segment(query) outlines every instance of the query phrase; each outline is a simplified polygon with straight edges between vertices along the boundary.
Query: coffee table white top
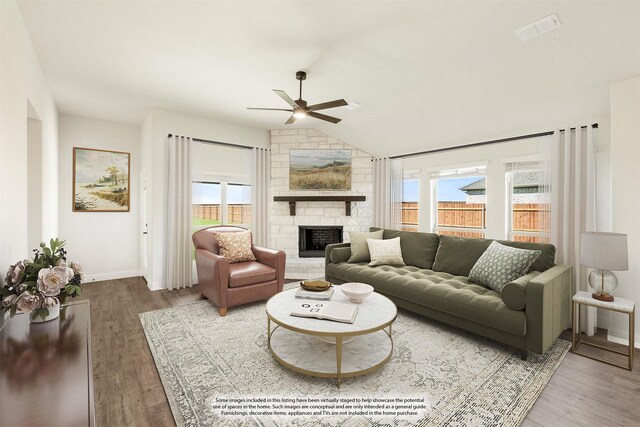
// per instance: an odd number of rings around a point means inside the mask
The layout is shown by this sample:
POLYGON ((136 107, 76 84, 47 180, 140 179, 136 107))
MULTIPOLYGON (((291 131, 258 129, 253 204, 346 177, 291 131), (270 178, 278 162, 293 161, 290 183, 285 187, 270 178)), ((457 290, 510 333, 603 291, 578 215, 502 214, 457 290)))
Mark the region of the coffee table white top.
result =
POLYGON ((614 301, 610 302, 594 299, 591 292, 583 291, 579 291, 573 296, 573 301, 578 303, 606 309, 614 310, 627 313, 630 313, 634 311, 634 301, 627 299, 616 297, 615 296, 614 301))
MULTIPOLYGON (((371 293, 361 304, 353 304, 358 306, 358 312, 354 323, 350 324, 312 318, 295 317, 290 315, 294 307, 296 288, 276 294, 267 302, 266 309, 268 316, 277 323, 302 333, 336 335, 345 335, 360 334, 381 329, 381 326, 391 323, 397 315, 397 309, 394 303, 386 297, 375 292, 371 293)), ((336 286, 330 301, 339 303, 352 304, 341 292, 339 286, 336 286)))

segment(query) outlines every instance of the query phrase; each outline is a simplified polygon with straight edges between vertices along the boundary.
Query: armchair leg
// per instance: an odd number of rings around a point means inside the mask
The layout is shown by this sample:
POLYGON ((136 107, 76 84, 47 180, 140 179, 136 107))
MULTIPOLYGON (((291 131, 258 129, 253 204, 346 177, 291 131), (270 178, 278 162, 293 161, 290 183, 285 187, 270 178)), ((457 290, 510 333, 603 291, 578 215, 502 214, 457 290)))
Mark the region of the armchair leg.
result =
POLYGON ((526 362, 527 358, 527 350, 521 349, 520 352, 520 356, 521 360, 525 360, 526 362))
POLYGON ((222 317, 226 316, 227 312, 227 308, 226 307, 222 308, 223 307, 219 308, 219 312, 221 317, 222 317))

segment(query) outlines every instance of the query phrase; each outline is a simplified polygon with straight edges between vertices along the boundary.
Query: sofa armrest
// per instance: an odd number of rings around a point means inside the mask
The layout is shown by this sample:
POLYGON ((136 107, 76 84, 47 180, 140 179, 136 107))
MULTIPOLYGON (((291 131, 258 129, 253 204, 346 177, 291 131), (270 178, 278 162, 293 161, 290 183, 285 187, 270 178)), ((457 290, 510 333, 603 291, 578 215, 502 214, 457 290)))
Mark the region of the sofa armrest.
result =
POLYGON ((562 332, 571 325, 571 298, 573 267, 565 265, 556 265, 530 280, 526 288, 526 305, 525 309, 526 319, 526 349, 542 355, 549 348, 562 332))
POLYGON ((325 280, 329 281, 328 275, 326 273, 326 268, 331 262, 331 252, 333 249, 340 248, 350 248, 351 244, 349 243, 337 243, 335 244, 331 244, 326 246, 325 253, 325 280))
POLYGON ((533 271, 506 284, 502 290, 500 295, 503 301, 507 306, 509 308, 513 310, 523 310, 526 305, 526 289, 529 282, 540 274, 541 272, 533 271))
POLYGON ((286 254, 284 251, 266 248, 252 245, 252 250, 258 262, 276 269, 276 278, 278 283, 279 291, 281 291, 284 284, 284 279, 286 264, 286 254))
POLYGON ((226 307, 226 291, 229 281, 229 263, 227 259, 219 255, 214 254, 204 249, 196 249, 196 264, 198 279, 198 283, 201 293, 211 300, 215 302, 218 306, 222 308, 226 307))

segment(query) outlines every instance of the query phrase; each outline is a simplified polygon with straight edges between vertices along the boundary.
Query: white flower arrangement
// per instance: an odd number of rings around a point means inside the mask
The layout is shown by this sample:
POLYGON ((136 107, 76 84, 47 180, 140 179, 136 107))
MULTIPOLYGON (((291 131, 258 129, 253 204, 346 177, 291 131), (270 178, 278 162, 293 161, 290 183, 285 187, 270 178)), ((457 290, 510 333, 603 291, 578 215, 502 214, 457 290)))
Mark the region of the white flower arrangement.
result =
POLYGON ((32 320, 40 317, 44 320, 49 313, 49 309, 57 305, 65 303, 67 297, 74 298, 82 293, 80 285, 84 276, 84 272, 80 264, 73 262, 68 266, 66 262, 66 251, 64 247, 65 242, 56 238, 50 240, 49 248, 44 242, 40 244, 40 248, 35 250, 33 261, 19 261, 15 264, 10 266, 5 278, 4 283, 0 284, 0 301, 3 307, 9 310, 12 317, 19 310, 25 313, 31 313, 32 320))

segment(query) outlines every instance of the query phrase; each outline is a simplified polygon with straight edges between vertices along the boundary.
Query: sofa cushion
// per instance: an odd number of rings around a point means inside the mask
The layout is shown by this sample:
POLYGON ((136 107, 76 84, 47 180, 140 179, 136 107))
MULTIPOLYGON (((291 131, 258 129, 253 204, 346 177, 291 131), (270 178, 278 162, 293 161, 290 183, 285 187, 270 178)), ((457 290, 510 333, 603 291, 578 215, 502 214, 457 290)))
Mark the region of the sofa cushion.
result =
POLYGON ((230 264, 229 267, 229 287, 234 288, 275 280, 276 276, 276 270, 266 265, 253 261, 230 264))
POLYGON ((439 238, 439 245, 433 266, 433 271, 446 272, 458 276, 468 276, 471 270, 477 261, 487 248, 492 240, 480 239, 472 239, 453 236, 441 235, 439 238))
POLYGON ((510 282, 502 289, 501 298, 510 309, 515 310, 523 310, 526 306, 526 287, 530 280, 531 280, 540 274, 539 272, 533 271, 517 279, 510 282))
POLYGON ((466 277, 409 266, 400 267, 382 266, 370 267, 365 264, 340 263, 327 265, 328 276, 344 281, 357 281, 372 285, 378 292, 409 301, 515 335, 522 336, 526 335, 526 320, 524 312, 509 309, 497 292, 480 285, 469 283, 466 277))
MULTIPOLYGON (((401 246, 403 257, 405 264, 421 268, 428 269, 432 268, 438 248, 439 236, 433 233, 412 232, 384 229, 383 239, 389 239, 399 237, 401 238, 401 246)), ((380 230, 379 228, 371 227, 370 230, 380 230)))
MULTIPOLYGON (((480 239, 441 235, 439 238, 439 244, 434 263, 432 267, 434 271, 447 272, 451 274, 463 276, 468 276, 472 268, 480 257, 489 246, 493 240, 489 239, 480 239)), ((543 272, 555 265, 555 246, 548 244, 542 244, 523 242, 496 240, 501 244, 512 247, 523 249, 541 250, 541 254, 535 262, 531 265, 530 271, 538 271, 543 272)))
POLYGON ((351 256, 351 247, 339 247, 337 248, 333 248, 330 253, 330 261, 333 263, 347 262, 351 256))
POLYGON ((400 236, 392 239, 377 240, 375 239, 367 239, 371 260, 368 266, 387 265, 391 265, 404 266, 405 264, 403 260, 400 242, 400 236))
POLYGON ((534 261, 540 256, 541 251, 515 248, 500 244, 494 240, 474 265, 468 277, 469 281, 486 286, 500 293, 509 282, 525 275, 534 261))
POLYGON ((351 232, 349 233, 351 244, 351 255, 347 262, 351 263, 366 262, 370 262, 370 252, 368 246, 367 239, 383 239, 383 234, 382 229, 378 231, 370 232, 351 232))
POLYGON ((516 248, 534 250, 540 250, 541 254, 530 267, 529 271, 543 272, 549 269, 555 265, 555 256, 556 250, 555 246, 551 244, 535 243, 500 240, 496 240, 500 243, 504 245, 516 248))

